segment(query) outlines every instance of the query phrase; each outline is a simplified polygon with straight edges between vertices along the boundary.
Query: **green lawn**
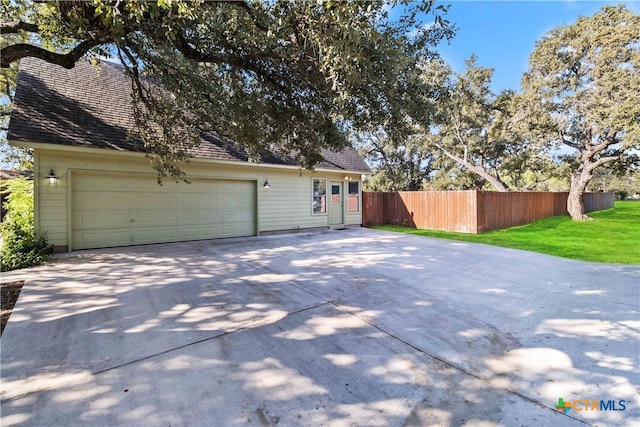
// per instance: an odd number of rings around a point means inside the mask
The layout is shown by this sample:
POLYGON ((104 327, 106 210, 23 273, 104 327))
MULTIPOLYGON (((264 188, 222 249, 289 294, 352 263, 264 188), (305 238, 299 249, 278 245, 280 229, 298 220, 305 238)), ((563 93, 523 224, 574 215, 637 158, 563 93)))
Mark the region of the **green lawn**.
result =
POLYGON ((590 261, 613 263, 640 264, 640 202, 628 201, 620 201, 615 203, 615 208, 591 213, 592 221, 573 221, 567 216, 560 216, 543 219, 526 225, 474 235, 468 234, 415 229, 398 226, 380 226, 372 227, 377 229, 447 239, 458 240, 527 250, 569 258, 590 261))

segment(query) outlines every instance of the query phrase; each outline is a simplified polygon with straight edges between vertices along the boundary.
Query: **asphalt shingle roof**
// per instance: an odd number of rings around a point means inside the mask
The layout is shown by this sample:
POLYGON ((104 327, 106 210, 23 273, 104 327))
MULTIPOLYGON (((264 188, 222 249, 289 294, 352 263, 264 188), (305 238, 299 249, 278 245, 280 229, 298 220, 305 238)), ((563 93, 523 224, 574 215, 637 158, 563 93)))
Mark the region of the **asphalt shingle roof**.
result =
MULTIPOLYGON (((21 60, 15 97, 8 132, 8 140, 141 152, 145 152, 142 144, 127 137, 134 124, 130 81, 119 65, 103 61, 99 69, 85 61, 80 61, 71 71, 30 57, 21 60)), ((220 160, 248 162, 248 154, 233 144, 222 140, 214 134, 202 135, 200 145, 190 153, 193 157, 220 160)), ((370 173, 370 169, 354 149, 349 147, 341 152, 323 151, 324 161, 317 164, 316 168, 370 173)), ((269 157, 262 159, 262 163, 288 165, 296 165, 295 159, 289 157, 283 158, 269 157)))
POLYGON ((8 170, 0 170, 0 179, 5 180, 17 178, 22 177, 31 180, 33 179, 33 172, 31 171, 8 170))

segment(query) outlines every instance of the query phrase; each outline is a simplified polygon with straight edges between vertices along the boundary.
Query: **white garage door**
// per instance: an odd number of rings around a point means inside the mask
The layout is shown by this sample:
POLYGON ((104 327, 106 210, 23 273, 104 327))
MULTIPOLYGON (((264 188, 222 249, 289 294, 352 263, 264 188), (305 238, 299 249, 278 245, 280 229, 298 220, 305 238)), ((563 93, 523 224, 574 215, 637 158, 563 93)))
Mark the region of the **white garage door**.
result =
POLYGON ((256 234, 256 183, 252 181, 194 179, 190 183, 166 181, 160 187, 155 176, 125 176, 115 175, 77 174, 73 176, 72 195, 72 239, 73 249, 83 249, 216 238, 248 236, 256 234))

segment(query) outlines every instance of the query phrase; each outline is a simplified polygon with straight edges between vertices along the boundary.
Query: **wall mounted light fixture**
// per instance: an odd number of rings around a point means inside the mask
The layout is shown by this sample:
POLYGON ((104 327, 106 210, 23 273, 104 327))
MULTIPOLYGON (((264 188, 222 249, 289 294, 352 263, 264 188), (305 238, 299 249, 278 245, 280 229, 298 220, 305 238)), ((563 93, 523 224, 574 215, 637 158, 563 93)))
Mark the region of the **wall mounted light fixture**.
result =
POLYGON ((346 176, 344 178, 345 181, 351 181, 352 179, 352 177, 346 176))
POLYGON ((264 184, 263 185, 263 190, 265 191, 269 191, 270 189, 270 185, 268 181, 269 180, 265 180, 264 184))
POLYGON ((58 178, 55 175, 53 169, 52 170, 51 168, 50 173, 46 178, 49 184, 53 185, 57 183, 58 178))

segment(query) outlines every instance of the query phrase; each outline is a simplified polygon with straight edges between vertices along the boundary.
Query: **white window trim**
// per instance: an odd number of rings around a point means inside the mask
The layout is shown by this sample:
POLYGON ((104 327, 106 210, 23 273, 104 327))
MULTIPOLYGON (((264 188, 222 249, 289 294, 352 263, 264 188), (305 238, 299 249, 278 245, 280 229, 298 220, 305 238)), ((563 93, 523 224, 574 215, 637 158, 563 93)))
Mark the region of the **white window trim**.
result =
POLYGON ((311 195, 310 200, 311 216, 327 216, 329 211, 328 206, 327 200, 328 180, 327 178, 311 177, 310 185, 311 187, 311 195), (314 196, 314 180, 321 180, 325 181, 325 211, 316 213, 313 208, 314 196))
POLYGON ((346 213, 347 215, 352 214, 357 214, 361 213, 362 207, 361 209, 362 197, 362 186, 361 181, 357 180, 352 180, 354 181, 348 181, 347 183, 346 194, 347 200, 346 205, 346 213), (357 182, 358 184, 358 207, 357 211, 349 211, 348 207, 348 199, 350 195, 349 190, 349 184, 351 183, 355 183, 357 182))

